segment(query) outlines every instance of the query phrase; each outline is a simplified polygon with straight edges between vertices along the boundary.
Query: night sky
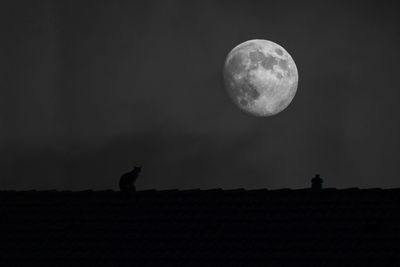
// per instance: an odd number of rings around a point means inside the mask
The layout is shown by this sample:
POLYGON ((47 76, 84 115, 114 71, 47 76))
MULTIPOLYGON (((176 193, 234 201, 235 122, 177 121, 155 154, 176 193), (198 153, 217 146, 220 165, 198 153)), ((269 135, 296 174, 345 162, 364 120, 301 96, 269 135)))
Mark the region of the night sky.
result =
POLYGON ((101 190, 118 188, 118 178, 135 165, 144 166, 136 185, 138 190, 152 189, 269 188, 304 188, 310 186, 310 179, 318 172, 324 179, 324 187, 348 188, 399 187, 400 109, 399 98, 400 26, 397 7, 380 1, 349 4, 350 2, 258 1, 9 1, 0 3, 0 190, 13 189, 101 190), (234 105, 223 88, 222 69, 226 54, 235 46, 249 39, 265 39, 273 41, 284 47, 295 60, 300 75, 297 94, 287 109, 275 116, 263 118, 249 116, 234 105))

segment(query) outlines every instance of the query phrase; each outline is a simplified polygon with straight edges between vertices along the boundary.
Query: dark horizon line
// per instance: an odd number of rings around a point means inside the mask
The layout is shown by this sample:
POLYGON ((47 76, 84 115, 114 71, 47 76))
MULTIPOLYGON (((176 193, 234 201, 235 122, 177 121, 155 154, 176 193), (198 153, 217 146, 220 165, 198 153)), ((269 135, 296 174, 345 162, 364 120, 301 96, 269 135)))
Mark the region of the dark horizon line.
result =
MULTIPOLYGON (((303 188, 295 189, 290 188, 268 189, 269 188, 249 189, 240 188, 230 189, 217 188, 205 189, 196 188, 190 189, 150 189, 138 190, 132 194, 140 193, 157 192, 218 192, 263 192, 261 191, 270 192, 309 192, 307 191, 316 192, 323 191, 327 192, 346 191, 400 191, 400 187, 386 188, 375 187, 367 188, 351 187, 342 189, 333 187, 324 188, 316 190, 310 187, 303 188)), ((1 190, 0 188, 0 193, 121 193, 120 190, 107 189, 103 190, 88 189, 84 190, 59 190, 55 189, 41 190, 34 189, 22 190, 15 190, 9 189, 1 190)))

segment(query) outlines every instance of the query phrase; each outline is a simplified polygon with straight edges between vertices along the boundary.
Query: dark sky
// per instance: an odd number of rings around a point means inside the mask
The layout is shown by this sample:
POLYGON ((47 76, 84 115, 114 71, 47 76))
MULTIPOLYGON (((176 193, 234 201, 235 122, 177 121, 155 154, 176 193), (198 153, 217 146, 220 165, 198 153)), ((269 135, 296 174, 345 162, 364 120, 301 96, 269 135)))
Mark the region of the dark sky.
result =
POLYGON ((144 166, 136 189, 241 188, 309 188, 311 176, 319 172, 325 180, 324 186, 340 188, 357 187, 400 187, 399 170, 400 26, 397 7, 380 1, 349 4, 350 2, 258 1, 9 1, 0 3, 0 189, 73 189, 117 189, 119 176, 136 164, 144 166), (267 39, 282 45, 294 58, 299 72, 299 82, 297 94, 288 108, 276 116, 259 118, 245 114, 232 103, 223 88, 222 67, 227 53, 236 45, 249 39, 267 39))

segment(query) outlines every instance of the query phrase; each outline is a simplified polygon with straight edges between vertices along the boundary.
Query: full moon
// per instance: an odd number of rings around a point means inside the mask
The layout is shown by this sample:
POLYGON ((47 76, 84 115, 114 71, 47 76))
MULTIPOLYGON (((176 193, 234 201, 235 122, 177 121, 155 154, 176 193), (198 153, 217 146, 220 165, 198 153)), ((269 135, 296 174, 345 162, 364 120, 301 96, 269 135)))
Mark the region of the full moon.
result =
POLYGON ((225 88, 235 104, 244 111, 255 116, 269 116, 274 115, 282 111, 290 104, 296 93, 298 81, 298 72, 294 61, 290 54, 281 46, 271 41, 256 39, 244 42, 233 48, 229 53, 226 58, 223 71, 224 77, 225 88))

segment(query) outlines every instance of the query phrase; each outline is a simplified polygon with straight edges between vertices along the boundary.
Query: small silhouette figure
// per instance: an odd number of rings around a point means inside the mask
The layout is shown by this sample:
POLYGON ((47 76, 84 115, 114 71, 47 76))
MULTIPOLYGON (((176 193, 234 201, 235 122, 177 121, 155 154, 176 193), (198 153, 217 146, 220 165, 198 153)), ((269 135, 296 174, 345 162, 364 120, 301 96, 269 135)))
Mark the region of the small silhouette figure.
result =
POLYGON ((137 167, 138 166, 134 166, 134 169, 130 172, 123 174, 120 179, 119 183, 120 191, 126 193, 133 193, 137 190, 136 189, 134 184, 137 179, 138 178, 141 171, 141 166, 137 167))
POLYGON ((319 177, 321 176, 318 174, 316 174, 314 178, 310 181, 312 181, 312 185, 311 189, 317 191, 322 189, 322 187, 323 179, 319 177))

